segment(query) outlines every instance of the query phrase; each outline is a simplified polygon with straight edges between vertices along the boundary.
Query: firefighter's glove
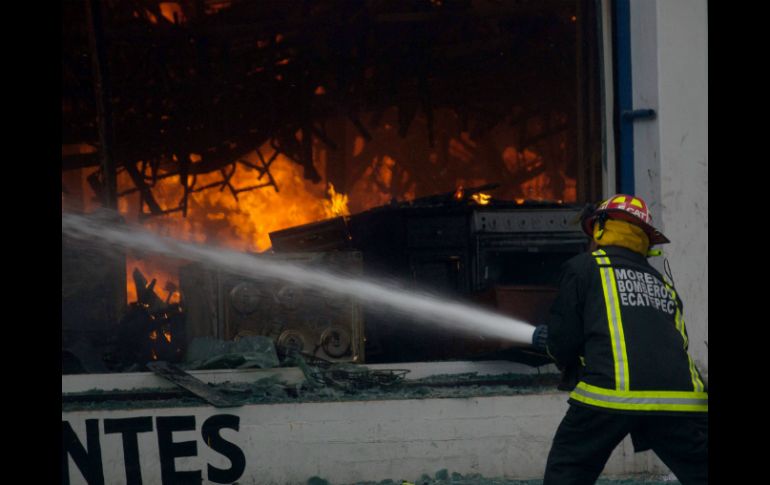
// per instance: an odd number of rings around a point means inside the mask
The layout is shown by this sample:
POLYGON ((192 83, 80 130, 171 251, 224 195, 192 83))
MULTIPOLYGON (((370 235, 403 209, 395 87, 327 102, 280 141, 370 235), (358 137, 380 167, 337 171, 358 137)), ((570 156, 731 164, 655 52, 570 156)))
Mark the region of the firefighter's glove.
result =
POLYGON ((545 325, 538 325, 535 329, 532 339, 532 345, 535 350, 546 354, 548 331, 548 327, 545 325))

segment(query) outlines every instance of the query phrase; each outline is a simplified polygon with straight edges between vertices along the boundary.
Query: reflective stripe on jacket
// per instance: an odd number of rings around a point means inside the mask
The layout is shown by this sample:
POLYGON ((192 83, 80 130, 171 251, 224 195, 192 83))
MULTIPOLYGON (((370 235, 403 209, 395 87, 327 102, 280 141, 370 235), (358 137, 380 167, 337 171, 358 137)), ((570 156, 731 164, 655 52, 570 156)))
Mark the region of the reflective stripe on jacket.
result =
POLYGON ((708 394, 700 374, 688 353, 688 339, 683 314, 683 305, 672 284, 668 282, 649 264, 644 256, 624 248, 609 246, 589 254, 581 254, 565 263, 558 296, 551 310, 549 325, 548 351, 560 365, 581 365, 581 380, 570 395, 570 402, 622 412, 668 413, 693 412, 708 412, 708 394))

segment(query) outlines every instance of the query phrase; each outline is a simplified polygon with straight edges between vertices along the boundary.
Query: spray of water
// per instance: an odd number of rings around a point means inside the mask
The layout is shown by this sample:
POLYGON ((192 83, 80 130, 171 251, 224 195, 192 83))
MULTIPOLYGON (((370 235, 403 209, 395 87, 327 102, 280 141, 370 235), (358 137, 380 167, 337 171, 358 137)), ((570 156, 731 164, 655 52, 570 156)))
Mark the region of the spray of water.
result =
POLYGON ((515 319, 434 295, 398 288, 394 285, 336 272, 307 267, 273 258, 236 252, 230 250, 185 242, 151 233, 140 227, 105 222, 102 218, 63 213, 62 218, 62 234, 72 238, 107 247, 121 247, 158 254, 173 258, 194 261, 257 280, 275 280, 314 290, 333 293, 358 300, 369 308, 375 306, 414 317, 421 322, 429 322, 455 332, 468 333, 485 337, 503 339, 514 343, 530 344, 535 327, 515 319))

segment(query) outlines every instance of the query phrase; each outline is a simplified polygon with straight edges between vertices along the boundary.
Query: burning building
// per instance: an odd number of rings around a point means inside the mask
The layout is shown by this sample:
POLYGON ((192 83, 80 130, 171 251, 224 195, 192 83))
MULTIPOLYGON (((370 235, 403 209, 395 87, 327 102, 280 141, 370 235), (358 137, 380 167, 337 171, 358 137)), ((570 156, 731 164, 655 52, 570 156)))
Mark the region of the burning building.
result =
MULTIPOLYGON (((149 2, 138 4, 117 1, 67 5, 65 20, 62 184, 64 209, 88 212, 98 205, 116 208, 122 217, 164 235, 256 253, 271 252, 270 233, 338 216, 347 216, 395 203, 404 204, 455 191, 460 202, 478 205, 576 204, 598 198, 601 151, 595 37, 590 25, 595 16, 591 2, 521 2, 502 6, 494 2, 320 2, 305 4, 286 2, 149 2), (464 195, 463 190, 492 183, 496 189, 464 195)), ((181 302, 179 263, 127 251, 125 270, 125 296, 114 295, 115 307, 140 300, 134 274, 138 270, 168 304, 181 302)))
MULTIPOLYGON (((587 244, 574 223, 582 205, 625 185, 633 169, 624 164, 627 125, 640 114, 621 104, 623 65, 612 59, 625 54, 609 33, 622 27, 612 0, 367 0, 359 1, 133 0, 81 0, 63 4, 62 95, 62 206, 65 213, 91 214, 110 209, 104 217, 117 224, 136 224, 156 234, 278 260, 345 268, 353 273, 388 279, 409 290, 423 290, 537 323, 544 316, 556 285, 559 265, 587 244)), ((325 362, 388 363, 504 358, 538 366, 546 361, 500 343, 440 333, 370 311, 361 301, 338 302, 285 285, 253 281, 246 277, 129 247, 102 250, 63 237, 62 324, 62 369, 69 374, 144 370, 148 361, 180 362, 189 356, 193 342, 212 338, 227 346, 267 337, 280 352, 293 349, 325 362)))

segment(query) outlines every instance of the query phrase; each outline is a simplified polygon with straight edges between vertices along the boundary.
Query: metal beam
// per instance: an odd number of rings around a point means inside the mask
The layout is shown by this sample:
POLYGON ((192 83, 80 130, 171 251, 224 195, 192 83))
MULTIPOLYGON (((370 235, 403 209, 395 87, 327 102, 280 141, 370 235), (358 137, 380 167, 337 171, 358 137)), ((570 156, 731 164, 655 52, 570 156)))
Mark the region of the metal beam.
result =
POLYGON ((113 152, 114 140, 114 134, 112 112, 110 104, 110 93, 109 74, 107 66, 103 24, 102 3, 98 0, 87 0, 86 5, 88 23, 89 41, 94 81, 94 92, 96 104, 100 147, 100 165, 102 172, 102 181, 103 185, 101 193, 102 203, 105 207, 117 210, 117 178, 113 152))

